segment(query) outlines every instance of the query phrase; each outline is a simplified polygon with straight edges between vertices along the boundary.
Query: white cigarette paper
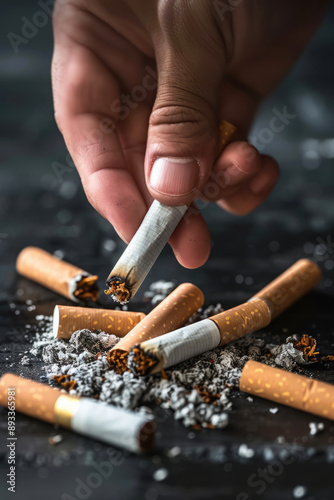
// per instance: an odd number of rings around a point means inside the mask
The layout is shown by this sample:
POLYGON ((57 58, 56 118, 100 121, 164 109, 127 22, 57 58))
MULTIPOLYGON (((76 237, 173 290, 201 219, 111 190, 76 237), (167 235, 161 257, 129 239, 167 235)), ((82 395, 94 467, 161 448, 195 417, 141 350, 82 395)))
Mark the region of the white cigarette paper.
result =
POLYGON ((133 297, 144 280, 164 247, 185 213, 188 207, 185 205, 176 207, 172 207, 164 205, 155 200, 152 204, 139 228, 115 266, 111 272, 107 280, 107 285, 111 286, 113 281, 120 280, 125 284, 129 294, 125 297, 113 290, 107 290, 106 293, 111 293, 114 299, 119 302, 124 303, 128 302, 133 297))
MULTIPOLYGON (((87 398, 81 398, 78 409, 71 419, 71 429, 82 434, 128 450, 137 453, 143 451, 141 431, 146 423, 150 422, 152 425, 152 432, 154 432, 155 425, 153 421, 147 419, 147 417, 139 414, 100 403, 87 398)), ((148 434, 147 439, 152 438, 148 434)))
POLYGON ((150 373, 155 373, 198 355, 215 348, 220 344, 220 332, 217 325, 209 319, 206 319, 187 326, 153 339, 144 342, 140 344, 141 349, 154 355, 159 360, 158 364, 154 367, 150 373))

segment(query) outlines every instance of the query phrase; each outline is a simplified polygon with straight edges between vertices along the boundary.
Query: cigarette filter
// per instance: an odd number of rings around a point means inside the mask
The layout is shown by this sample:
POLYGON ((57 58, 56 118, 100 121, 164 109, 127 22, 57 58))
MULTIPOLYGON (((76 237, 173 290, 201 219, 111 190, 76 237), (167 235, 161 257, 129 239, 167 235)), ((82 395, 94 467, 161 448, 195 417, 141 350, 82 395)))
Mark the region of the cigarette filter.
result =
POLYGON ((4 406, 10 406, 8 391, 15 389, 15 409, 25 414, 53 424, 57 424, 89 437, 136 452, 148 451, 154 443, 155 431, 155 422, 142 415, 104 404, 92 399, 74 397, 64 393, 59 390, 6 372, 0 379, 0 404, 4 406))
POLYGON ((257 396, 310 413, 333 420, 334 420, 334 385, 322 382, 306 377, 275 368, 253 361, 248 361, 245 366, 242 372, 239 385, 241 391, 257 396))
POLYGON ((88 300, 97 301, 99 293, 97 285, 98 276, 93 276, 87 272, 73 265, 63 261, 58 258, 39 248, 35 247, 27 247, 20 252, 17 259, 16 266, 18 272, 22 275, 62 295, 76 302, 80 300, 88 300))
MULTIPOLYGON (((148 211, 139 228, 122 255, 107 278, 105 294, 111 294, 115 301, 125 304, 132 299, 154 264, 166 244, 182 218, 188 209, 187 205, 175 207, 164 205, 155 200, 148 211)), ((220 126, 220 139, 222 148, 226 146, 237 128, 226 121, 223 121, 220 126)))
POLYGON ((123 337, 145 317, 145 313, 113 310, 56 305, 54 309, 53 318, 53 329, 54 337, 68 340, 75 331, 87 328, 93 331, 98 329, 110 334, 114 334, 118 337, 123 337))
POLYGON ((139 375, 145 375, 149 373, 154 373, 209 350, 237 339, 247 334, 265 327, 281 312, 312 288, 319 280, 321 275, 318 266, 310 260, 302 259, 292 266, 284 273, 261 291, 249 301, 212 317, 179 329, 158 338, 139 343, 134 348, 129 359, 129 365, 132 371, 139 375), (285 297, 279 304, 275 297, 285 297))
POLYGON ((113 348, 109 352, 108 357, 108 361, 111 367, 118 373, 122 373, 128 369, 127 360, 129 350, 136 344, 147 340, 152 339, 178 328, 186 322, 188 318, 202 306, 204 302, 204 296, 200 289, 190 283, 184 283, 178 287, 158 305, 139 323, 113 348))

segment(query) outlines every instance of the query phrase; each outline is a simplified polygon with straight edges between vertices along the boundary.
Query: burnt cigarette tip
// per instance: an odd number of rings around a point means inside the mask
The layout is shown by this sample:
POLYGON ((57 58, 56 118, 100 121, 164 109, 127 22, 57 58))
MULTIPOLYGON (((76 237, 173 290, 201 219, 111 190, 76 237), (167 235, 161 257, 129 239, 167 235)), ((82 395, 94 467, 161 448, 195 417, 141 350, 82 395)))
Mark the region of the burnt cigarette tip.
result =
POLYGON ((76 289, 73 294, 77 298, 83 300, 90 300, 96 302, 99 296, 99 291, 97 283, 98 276, 94 275, 95 276, 86 276, 82 278, 78 283, 76 289))
POLYGON ((114 300, 122 304, 125 304, 129 302, 132 296, 131 288, 132 288, 131 284, 126 279, 119 276, 110 277, 106 283, 107 289, 103 292, 106 294, 111 295, 114 300))
POLYGON ((126 371, 128 371, 128 351, 126 351, 122 349, 117 349, 117 348, 109 351, 108 356, 107 354, 107 359, 110 369, 114 370, 116 373, 121 375, 126 371))
POLYGON ((150 420, 152 421, 147 421, 140 429, 138 438, 140 451, 145 453, 149 451, 153 446, 155 441, 156 425, 155 420, 150 420))
POLYGON ((128 365, 133 374, 140 376, 144 376, 149 375, 154 367, 159 363, 159 359, 150 351, 146 351, 141 348, 140 344, 136 344, 131 350, 128 357, 128 365))

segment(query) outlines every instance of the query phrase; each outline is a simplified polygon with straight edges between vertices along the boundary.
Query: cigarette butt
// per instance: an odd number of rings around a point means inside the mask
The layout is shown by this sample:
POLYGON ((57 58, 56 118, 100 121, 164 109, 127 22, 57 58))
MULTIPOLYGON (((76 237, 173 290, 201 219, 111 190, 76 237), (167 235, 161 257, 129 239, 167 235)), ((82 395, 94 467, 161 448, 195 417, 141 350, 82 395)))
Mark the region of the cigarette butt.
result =
POLYGON ((269 307, 263 300, 259 299, 260 300, 254 300, 240 305, 209 318, 210 320, 215 322, 218 327, 220 334, 220 346, 244 336, 245 335, 265 327, 271 322, 271 313, 269 307))
POLYGON ((266 365, 253 361, 248 361, 243 369, 239 385, 241 391, 254 395, 313 414, 333 420, 334 420, 334 385, 322 382, 266 365))
POLYGON ((96 301, 99 294, 97 286, 97 276, 93 276, 85 271, 73 265, 63 261, 43 250, 36 247, 27 247, 20 252, 17 259, 16 266, 17 271, 22 275, 62 295, 76 302, 80 300, 91 300, 96 301))
POLYGON ((204 302, 204 296, 200 289, 190 283, 184 283, 178 287, 156 307, 128 334, 108 353, 108 361, 111 367, 118 373, 122 373, 128 369, 127 362, 127 357, 128 353, 133 346, 144 341, 158 337, 168 332, 175 330, 184 324, 190 316, 200 308, 204 302))
POLYGON ((101 403, 92 399, 75 397, 64 393, 57 389, 48 386, 7 372, 0 378, 0 404, 16 410, 32 417, 40 419, 52 424, 57 424, 98 440, 127 449, 136 453, 148 451, 153 445, 155 436, 155 422, 142 415, 101 403))
POLYGON ((221 345, 225 344, 266 326, 280 313, 317 284, 320 278, 320 272, 318 266, 305 258, 295 264, 247 302, 209 318, 171 332, 156 340, 152 338, 138 341, 129 358, 130 369, 137 375, 146 375, 169 367, 221 345))
POLYGON ((123 337, 145 317, 145 313, 102 309, 56 305, 53 314, 53 329, 54 337, 68 340, 75 331, 87 328, 93 331, 98 329, 110 334, 114 334, 118 337, 123 337))
POLYGON ((289 307, 301 297, 312 289, 321 280, 321 271, 317 264, 308 259, 301 259, 268 285, 255 295, 254 298, 259 298, 266 301, 271 310, 271 316, 273 320, 275 318, 287 308, 289 307))
POLYGON ((0 380, 0 404, 4 406, 8 406, 8 389, 13 388, 15 389, 15 409, 18 411, 28 415, 50 423, 56 423, 55 403, 62 393, 58 390, 54 389, 44 384, 38 383, 31 380, 20 377, 10 373, 5 373, 0 380))

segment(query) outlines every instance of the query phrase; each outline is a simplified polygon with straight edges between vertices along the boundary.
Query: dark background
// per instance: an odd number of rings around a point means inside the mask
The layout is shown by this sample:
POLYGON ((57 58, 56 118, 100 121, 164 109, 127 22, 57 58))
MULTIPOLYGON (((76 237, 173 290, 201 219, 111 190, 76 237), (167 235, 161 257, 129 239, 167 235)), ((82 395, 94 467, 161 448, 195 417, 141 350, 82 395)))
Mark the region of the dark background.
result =
MULTIPOLYGON (((17 414, 17 455, 19 467, 16 498, 35 499, 55 498, 174 499, 230 498, 244 500, 251 498, 291 499, 295 485, 304 485, 308 490, 303 498, 322 500, 334 498, 331 473, 334 461, 334 425, 326 420, 324 432, 312 438, 309 434, 308 422, 322 420, 282 406, 276 415, 268 413, 271 403, 257 399, 251 404, 241 395, 235 395, 230 427, 223 430, 195 432, 195 437, 165 412, 160 417, 156 452, 148 457, 138 458, 61 430, 65 438, 59 446, 50 446, 48 438, 57 432, 51 426, 17 414), (75 494, 76 480, 86 482, 98 463, 111 459, 115 469, 98 487, 75 494), (258 485, 250 484, 249 477, 268 467, 272 467, 262 493, 258 485), (241 460, 237 452, 241 443, 246 443, 255 450, 254 458, 241 460), (153 480, 153 472, 162 467, 168 470, 168 476, 162 483, 153 480), (181 452, 177 458, 169 458, 165 453, 171 446, 180 446, 181 452)), ((175 278, 178 282, 191 281, 200 286, 205 293, 207 304, 221 302, 227 308, 245 300, 299 258, 310 257, 316 260, 324 270, 324 278, 317 290, 301 301, 264 331, 265 337, 279 336, 283 342, 288 334, 310 332, 328 349, 334 346, 333 308, 334 226, 333 198, 334 118, 333 107, 334 67, 333 63, 334 9, 331 3, 321 28, 288 78, 263 104, 251 135, 257 136, 269 124, 274 108, 282 110, 283 106, 297 117, 280 133, 276 133, 262 151, 275 156, 283 170, 279 185, 266 203, 246 217, 237 218, 210 206, 202 210, 211 230, 213 247, 211 257, 204 267, 195 271, 186 270, 177 264, 170 249, 166 248, 138 295, 132 308, 145 310, 141 294, 153 280, 175 278)), ((24 246, 35 245, 57 254, 101 277, 101 285, 124 248, 111 226, 91 209, 85 198, 76 171, 69 169, 60 180, 55 173, 59 164, 66 165, 67 152, 54 122, 49 69, 52 51, 51 19, 15 54, 7 37, 9 31, 21 35, 22 15, 30 19, 39 10, 38 3, 31 0, 2 5, 0 21, 1 42, 0 187, 0 294, 1 374, 9 370, 37 379, 42 374, 40 362, 25 368, 18 364, 18 353, 26 351, 33 336, 36 314, 51 314, 54 303, 67 303, 64 299, 15 275, 15 258, 24 246), (36 308, 31 310, 30 299, 36 308)), ((1 498, 7 498, 5 479, 8 469, 6 459, 7 413, 1 409, 1 498)), ((334 383, 334 372, 316 367, 307 373, 334 383)))

